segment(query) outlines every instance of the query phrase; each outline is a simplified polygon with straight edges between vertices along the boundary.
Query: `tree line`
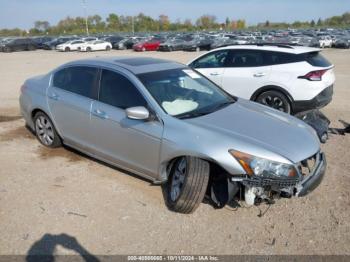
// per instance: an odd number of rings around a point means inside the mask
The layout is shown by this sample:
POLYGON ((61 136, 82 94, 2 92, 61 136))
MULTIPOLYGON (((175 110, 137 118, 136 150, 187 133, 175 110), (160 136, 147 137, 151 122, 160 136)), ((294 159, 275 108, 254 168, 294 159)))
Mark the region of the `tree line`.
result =
POLYGON ((201 16, 193 22, 191 19, 171 21, 167 15, 162 14, 156 19, 141 13, 136 16, 127 16, 111 13, 104 19, 99 15, 93 15, 86 18, 82 17, 67 17, 59 21, 56 25, 52 25, 47 21, 35 21, 33 27, 27 31, 18 28, 12 29, 0 29, 0 35, 2 36, 49 35, 77 34, 80 35, 86 33, 86 23, 87 23, 90 34, 125 32, 152 32, 175 31, 183 31, 188 32, 206 30, 222 30, 229 31, 249 29, 274 29, 287 28, 291 27, 296 28, 346 27, 350 27, 350 12, 347 12, 340 16, 335 16, 322 20, 321 18, 316 21, 296 21, 292 23, 273 23, 269 21, 248 27, 244 19, 231 19, 227 17, 224 22, 218 22, 216 16, 207 14, 201 16))

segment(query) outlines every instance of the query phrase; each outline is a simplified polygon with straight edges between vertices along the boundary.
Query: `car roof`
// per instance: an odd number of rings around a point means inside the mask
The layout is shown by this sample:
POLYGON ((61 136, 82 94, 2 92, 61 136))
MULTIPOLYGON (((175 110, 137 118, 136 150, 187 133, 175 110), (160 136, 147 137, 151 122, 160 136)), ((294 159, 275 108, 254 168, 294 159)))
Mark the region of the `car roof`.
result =
POLYGON ((155 58, 147 57, 135 57, 122 56, 118 57, 100 57, 78 60, 65 64, 71 66, 73 65, 86 65, 102 67, 108 67, 112 69, 116 69, 116 66, 126 69, 134 74, 139 74, 167 70, 181 68, 186 67, 186 65, 179 63, 173 61, 155 58))
POLYGON ((303 46, 296 46, 280 44, 273 45, 271 44, 265 44, 267 45, 261 44, 258 44, 254 45, 234 45, 218 48, 214 50, 236 49, 243 49, 248 50, 246 49, 257 50, 273 51, 282 52, 295 54, 299 54, 311 52, 318 52, 322 50, 318 48, 307 47, 303 46))

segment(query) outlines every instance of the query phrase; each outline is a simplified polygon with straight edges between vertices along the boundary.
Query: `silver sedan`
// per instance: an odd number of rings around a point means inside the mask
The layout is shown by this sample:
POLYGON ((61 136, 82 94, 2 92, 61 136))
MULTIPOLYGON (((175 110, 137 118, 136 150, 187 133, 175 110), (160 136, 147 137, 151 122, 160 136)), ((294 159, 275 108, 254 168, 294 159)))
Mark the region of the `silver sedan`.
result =
POLYGON ((205 196, 217 208, 230 204, 239 204, 243 199, 249 206, 265 201, 272 204, 274 197, 304 196, 318 186, 324 176, 326 164, 325 157, 321 151, 318 139, 311 127, 291 116, 258 104, 231 96, 199 73, 182 64, 164 60, 149 58, 108 57, 75 61, 61 66, 47 74, 28 79, 22 86, 20 100, 21 111, 27 124, 36 134, 39 141, 47 147, 57 147, 63 144, 76 149, 90 156, 132 172, 164 186, 166 193, 166 203, 171 210, 183 213, 192 213, 203 200, 205 196))

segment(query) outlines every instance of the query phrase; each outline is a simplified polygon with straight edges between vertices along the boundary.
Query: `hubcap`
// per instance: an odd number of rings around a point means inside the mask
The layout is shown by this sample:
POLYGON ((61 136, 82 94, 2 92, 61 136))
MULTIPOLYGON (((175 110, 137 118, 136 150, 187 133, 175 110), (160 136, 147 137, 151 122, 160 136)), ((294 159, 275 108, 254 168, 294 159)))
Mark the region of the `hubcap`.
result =
POLYGON ((48 146, 52 144, 54 139, 54 135, 53 128, 50 122, 46 117, 42 116, 41 116, 39 117, 38 117, 35 123, 36 127, 36 131, 39 139, 42 143, 48 146))
POLYGON ((265 96, 260 99, 260 102, 263 104, 278 110, 281 111, 286 112, 287 110, 285 103, 284 103, 280 97, 276 96, 275 96, 267 95, 269 96, 265 96))
POLYGON ((179 160, 175 168, 171 183, 171 190, 170 194, 172 202, 177 200, 179 196, 185 179, 186 169, 187 167, 186 158, 182 157, 181 160, 179 160))

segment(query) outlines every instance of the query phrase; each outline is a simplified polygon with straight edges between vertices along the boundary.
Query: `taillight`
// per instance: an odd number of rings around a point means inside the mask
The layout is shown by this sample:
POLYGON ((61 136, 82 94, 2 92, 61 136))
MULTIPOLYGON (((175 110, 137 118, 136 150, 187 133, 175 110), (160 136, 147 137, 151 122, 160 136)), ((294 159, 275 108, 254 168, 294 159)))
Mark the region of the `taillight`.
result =
POLYGON ((312 71, 303 76, 299 76, 298 78, 302 79, 306 79, 310 81, 321 81, 322 79, 322 77, 328 69, 324 69, 326 70, 320 70, 312 71))

